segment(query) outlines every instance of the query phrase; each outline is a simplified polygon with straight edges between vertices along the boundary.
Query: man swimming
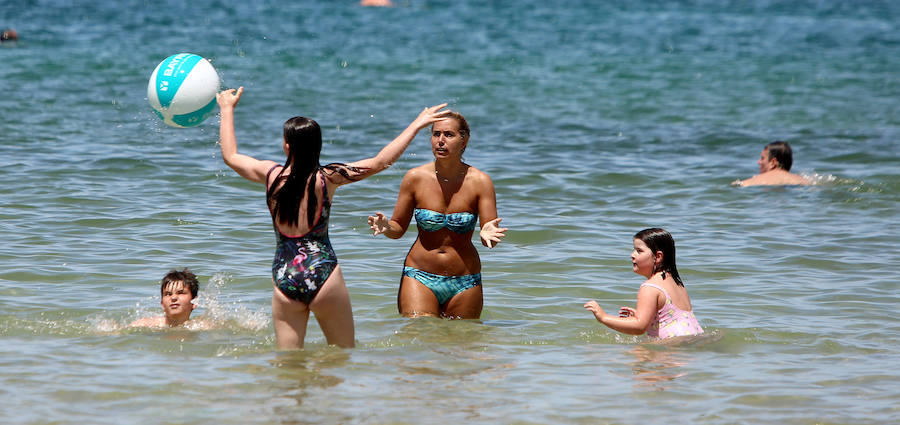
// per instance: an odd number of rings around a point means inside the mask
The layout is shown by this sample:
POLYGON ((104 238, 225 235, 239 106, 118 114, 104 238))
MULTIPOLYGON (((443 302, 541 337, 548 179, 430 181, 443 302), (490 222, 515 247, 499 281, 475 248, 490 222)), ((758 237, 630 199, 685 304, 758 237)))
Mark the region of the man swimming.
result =
POLYGON ((788 143, 783 141, 775 141, 765 146, 760 155, 758 162, 760 173, 748 179, 742 181, 738 180, 732 184, 744 187, 748 186, 767 185, 808 185, 811 183, 805 177, 795 174, 789 172, 792 165, 792 152, 788 143))

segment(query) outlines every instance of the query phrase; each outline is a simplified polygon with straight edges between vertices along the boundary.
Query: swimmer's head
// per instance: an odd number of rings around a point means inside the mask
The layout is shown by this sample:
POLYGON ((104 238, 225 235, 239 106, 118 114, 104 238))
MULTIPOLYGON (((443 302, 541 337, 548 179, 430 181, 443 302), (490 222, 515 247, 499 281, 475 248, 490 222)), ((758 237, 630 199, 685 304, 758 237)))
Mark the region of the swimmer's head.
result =
POLYGON ((785 171, 790 171, 792 164, 792 153, 789 143, 782 141, 775 141, 768 144, 765 149, 768 153, 769 159, 774 159, 777 163, 777 168, 783 169, 785 171))
POLYGON ((161 281, 161 296, 165 293, 166 289, 172 284, 179 283, 190 290, 192 299, 197 297, 199 290, 199 282, 195 275, 186 268, 180 271, 172 270, 166 274, 161 281))
POLYGON ((392 2, 389 0, 361 0, 360 4, 363 6, 385 7, 389 7, 393 6, 392 2))
POLYGON ((683 286, 683 283, 677 270, 675 252, 675 245, 674 240, 670 233, 664 229, 660 228, 649 228, 641 231, 635 234, 633 239, 641 240, 649 248, 652 253, 661 252, 663 256, 661 261, 654 265, 654 273, 663 272, 671 274, 673 278, 678 285, 683 286))
POLYGON ((9 28, 11 29, 5 29, 1 32, 0 33, 0 42, 14 41, 18 41, 18 36, 17 32, 13 29, 9 28))

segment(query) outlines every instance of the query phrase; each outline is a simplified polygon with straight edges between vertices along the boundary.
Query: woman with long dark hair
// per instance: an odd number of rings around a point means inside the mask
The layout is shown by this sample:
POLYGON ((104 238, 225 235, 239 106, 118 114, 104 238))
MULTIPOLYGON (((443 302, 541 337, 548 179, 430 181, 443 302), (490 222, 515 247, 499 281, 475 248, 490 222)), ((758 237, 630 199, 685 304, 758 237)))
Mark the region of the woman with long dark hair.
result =
POLYGON ((322 140, 321 129, 315 121, 304 117, 294 117, 284 123, 283 149, 287 157, 283 165, 273 161, 257 159, 238 153, 234 125, 234 110, 243 92, 243 87, 221 91, 216 95, 221 114, 220 142, 223 159, 227 165, 247 180, 265 184, 267 204, 272 217, 277 243, 272 269, 274 287, 272 305, 273 322, 278 349, 302 348, 310 311, 314 313, 328 343, 344 347, 354 347, 354 326, 348 291, 328 235, 328 221, 333 194, 339 186, 364 179, 386 169, 399 158, 421 129, 444 119, 449 111, 443 110, 446 104, 425 108, 405 130, 373 157, 346 164, 334 163, 323 166, 319 163, 322 140))

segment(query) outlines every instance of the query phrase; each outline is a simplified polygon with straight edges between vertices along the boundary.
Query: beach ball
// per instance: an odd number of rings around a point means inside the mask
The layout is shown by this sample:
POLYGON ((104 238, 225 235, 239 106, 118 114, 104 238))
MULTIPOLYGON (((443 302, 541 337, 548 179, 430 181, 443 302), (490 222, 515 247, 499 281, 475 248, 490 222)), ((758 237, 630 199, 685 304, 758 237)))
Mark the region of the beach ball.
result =
POLYGON ((170 126, 182 128, 199 125, 212 113, 216 105, 215 96, 220 86, 219 76, 209 61, 202 57, 191 53, 180 53, 168 57, 159 64, 150 76, 147 94, 149 102, 158 117, 170 126))

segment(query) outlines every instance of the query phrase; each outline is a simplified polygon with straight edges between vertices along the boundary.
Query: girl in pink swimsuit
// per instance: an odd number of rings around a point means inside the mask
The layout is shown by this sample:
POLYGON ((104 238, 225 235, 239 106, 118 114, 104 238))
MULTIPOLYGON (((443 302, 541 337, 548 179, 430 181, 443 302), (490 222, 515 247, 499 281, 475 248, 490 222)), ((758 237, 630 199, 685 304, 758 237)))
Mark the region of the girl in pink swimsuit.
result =
POLYGON ((622 306, 617 316, 606 314, 596 301, 589 301, 583 307, 592 312, 598 321, 617 331, 634 335, 646 334, 652 337, 664 339, 678 336, 697 335, 704 332, 693 313, 689 296, 678 273, 675 261, 675 247, 673 238, 666 230, 659 228, 641 230, 634 237, 634 249, 630 255, 634 272, 648 278, 639 288, 636 308, 622 306))

